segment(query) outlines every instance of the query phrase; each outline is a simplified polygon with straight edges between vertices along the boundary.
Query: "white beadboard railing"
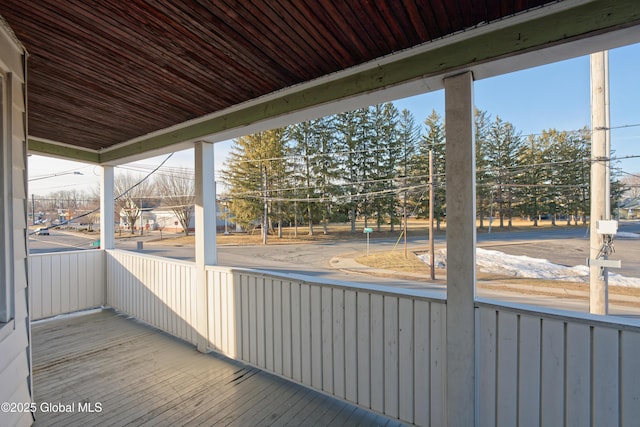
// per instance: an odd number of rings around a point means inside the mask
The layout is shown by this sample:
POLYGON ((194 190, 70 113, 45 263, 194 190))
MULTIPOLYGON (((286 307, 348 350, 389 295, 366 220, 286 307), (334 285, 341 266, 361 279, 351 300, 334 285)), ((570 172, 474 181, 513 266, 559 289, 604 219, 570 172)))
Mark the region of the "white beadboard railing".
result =
POLYGON ((29 276, 30 313, 32 321, 61 314, 103 306, 105 302, 106 277, 104 266, 104 252, 99 250, 83 250, 66 252, 35 254, 29 256, 29 276))
POLYGON ((238 355, 237 344, 242 341, 242 329, 235 326, 240 325, 242 320, 241 299, 237 299, 236 295, 241 295, 240 283, 232 269, 209 266, 206 274, 208 290, 207 294, 208 298, 207 308, 208 312, 207 318, 208 322, 207 328, 208 332, 208 345, 214 350, 235 359, 238 355))
POLYGON ((197 344, 196 315, 195 263, 181 261, 118 250, 110 250, 105 252, 107 257, 107 304, 188 342, 197 344))
POLYGON ((478 391, 479 425, 548 426, 558 425, 579 426, 617 426, 636 425, 640 419, 640 328, 636 320, 612 319, 595 316, 549 310, 484 301, 476 302, 478 317, 478 391))
MULTIPOLYGON (((221 267, 206 267, 208 347, 228 356, 408 423, 419 425, 445 425, 446 365, 446 301, 426 292, 329 282, 300 276, 280 276, 265 272, 221 267)), ((616 319, 479 300, 476 304, 477 383, 467 385, 477 388, 477 425, 633 425, 640 417, 640 328, 637 321, 616 319)), ((197 344, 195 264, 122 251, 107 251, 108 304, 192 343, 197 344)))
POLYGON ((209 321, 209 339, 211 347, 235 358, 346 400, 406 422, 421 425, 444 425, 444 411, 446 305, 442 299, 426 297, 427 292, 397 291, 380 287, 355 287, 349 284, 313 283, 296 276, 283 277, 265 273, 208 267, 209 321))

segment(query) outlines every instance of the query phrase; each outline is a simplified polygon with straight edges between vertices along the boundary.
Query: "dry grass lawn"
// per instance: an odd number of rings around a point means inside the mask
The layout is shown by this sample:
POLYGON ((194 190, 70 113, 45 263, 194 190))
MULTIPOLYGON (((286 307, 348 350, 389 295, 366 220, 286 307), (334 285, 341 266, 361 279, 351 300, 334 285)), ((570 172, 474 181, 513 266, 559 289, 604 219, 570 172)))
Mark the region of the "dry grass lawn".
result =
MULTIPOLYGON (((280 238, 276 232, 268 235, 268 244, 311 243, 321 241, 363 239, 364 222, 360 221, 356 223, 356 232, 352 234, 350 223, 333 223, 328 226, 328 234, 323 234, 323 226, 314 226, 314 235, 309 235, 307 226, 298 226, 297 231, 292 227, 284 227, 280 238)), ((216 234, 217 244, 253 245, 262 244, 262 238, 260 228, 252 232, 244 233, 216 234)), ((538 227, 533 227, 531 221, 514 219, 512 229, 499 229, 497 220, 493 221, 491 233, 498 233, 504 231, 520 231, 552 227, 550 221, 541 221, 538 227)), ((379 229, 371 223, 367 225, 375 230, 370 237, 372 241, 379 238, 387 239, 391 238, 400 239, 402 234, 400 227, 396 225, 392 233, 389 225, 383 225, 379 229)), ((410 236, 428 236, 429 230, 429 221, 422 219, 409 219, 407 229, 410 236)), ((180 237, 162 238, 162 244, 181 245, 185 246, 194 244, 194 235, 180 237)), ((446 222, 441 222, 440 231, 435 231, 436 234, 444 234, 446 227, 446 222)), ((485 220, 483 229, 479 229, 477 233, 486 233, 488 224, 485 220)), ((558 222, 558 226, 566 228, 566 222, 558 222)), ((154 232, 156 238, 160 240, 159 232, 154 232)), ((577 227, 584 227, 582 224, 577 227)))
MULTIPOLYGON (((429 276, 430 268, 413 253, 409 251, 407 258, 405 258, 402 249, 392 252, 376 253, 355 258, 355 261, 363 265, 379 269, 386 269, 401 272, 424 275, 429 276)), ((443 271, 438 272, 443 273, 443 271)))

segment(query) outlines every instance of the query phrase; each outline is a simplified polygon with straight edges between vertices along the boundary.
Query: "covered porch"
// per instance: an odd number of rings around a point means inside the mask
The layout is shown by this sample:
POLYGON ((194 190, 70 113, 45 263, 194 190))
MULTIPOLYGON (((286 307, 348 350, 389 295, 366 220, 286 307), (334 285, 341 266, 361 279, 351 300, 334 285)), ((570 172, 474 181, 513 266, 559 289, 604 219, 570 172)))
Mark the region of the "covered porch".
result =
MULTIPOLYGON (((440 293, 316 280, 308 277, 212 266, 206 267, 206 328, 198 328, 196 264, 118 250, 102 250, 33 255, 30 259, 33 319, 102 306, 111 307, 119 312, 57 320, 33 325, 34 383, 38 404, 45 398, 70 404, 78 399, 102 404, 104 415, 117 417, 113 405, 123 405, 125 415, 147 420, 141 413, 131 414, 125 396, 139 386, 144 388, 135 396, 151 405, 137 408, 150 411, 150 417, 174 416, 171 400, 153 406, 154 387, 166 385, 164 380, 149 377, 146 369, 173 359, 172 381, 190 381, 197 371, 174 359, 186 352, 203 371, 203 389, 214 390, 216 382, 201 365, 210 359, 233 366, 219 369, 250 372, 265 371, 270 382, 302 399, 318 396, 308 405, 320 405, 310 413, 302 409, 294 419, 303 424, 320 422, 338 411, 328 424, 337 425, 355 415, 366 425, 391 424, 446 425, 446 389, 451 357, 447 354, 448 304, 440 293), (130 367, 132 376, 117 382, 109 372, 130 367), (194 349, 200 345, 220 355, 197 355, 194 349), (74 384, 69 395, 58 391, 74 384), (130 344, 139 350, 121 352, 130 344), (285 385, 284 380, 308 387, 285 385), (74 366, 76 360, 87 365, 74 366)), ((567 425, 622 425, 638 416, 640 392, 640 325, 638 321, 543 309, 476 299, 473 306, 476 374, 465 384, 475 392, 478 425, 553 425, 564 419, 567 425)), ((258 410, 251 418, 276 414, 275 425, 288 418, 288 397, 271 403, 267 415, 258 410)), ((218 404, 205 400, 195 411, 205 425, 214 425, 218 404)), ((252 400, 253 394, 235 393, 234 408, 252 400)), ((76 413, 80 420, 93 415, 76 413)), ((224 384, 215 394, 226 391, 224 384)), ((53 414, 38 414, 45 419, 53 414)))
POLYGON ((346 2, 259 2, 233 7, 223 2, 134 2, 101 4, 90 10, 83 2, 32 5, 27 11, 21 1, 5 1, 0 49, 4 107, 2 151, 3 248, 0 252, 0 271, 5 279, 0 288, 0 355, 0 397, 9 402, 76 404, 73 414, 0 414, 3 426, 55 421, 64 424, 109 416, 112 424, 182 420, 186 407, 194 423, 279 424, 397 424, 469 426, 512 425, 628 425, 640 418, 640 322, 506 304, 475 297, 475 155, 473 85, 476 80, 640 41, 640 16, 635 1, 536 1, 463 7, 458 1, 442 1, 367 3, 353 7, 346 2), (213 144, 247 134, 405 96, 445 89, 447 140, 448 283, 446 297, 423 290, 394 289, 217 265, 213 144), (114 249, 114 165, 186 148, 195 148, 196 192, 196 262, 183 262, 114 249), (27 255, 27 152, 68 158, 95 164, 101 172, 101 250, 27 255), (32 325, 32 321, 102 306, 122 314, 105 313, 32 325), (125 364, 136 369, 122 381, 110 374, 125 364), (181 387, 187 403, 168 394, 165 386, 181 387), (169 376, 158 382, 153 363, 176 363, 158 368, 169 376), (78 412, 80 402, 85 409, 100 403, 102 413, 78 412), (257 392, 262 386, 273 391, 261 399, 257 392), (194 357, 188 366, 180 367, 181 358, 194 357), (137 341, 144 346, 118 352, 137 341), (145 413, 135 413, 146 401, 145 413))

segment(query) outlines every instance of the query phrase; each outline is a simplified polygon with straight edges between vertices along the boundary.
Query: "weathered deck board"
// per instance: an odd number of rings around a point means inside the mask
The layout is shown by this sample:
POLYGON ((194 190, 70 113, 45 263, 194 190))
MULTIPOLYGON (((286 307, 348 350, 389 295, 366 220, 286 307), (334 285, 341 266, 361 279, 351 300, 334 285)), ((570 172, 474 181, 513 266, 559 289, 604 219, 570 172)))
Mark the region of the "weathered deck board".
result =
POLYGON ((142 323, 110 311, 103 311, 84 315, 38 322, 32 326, 35 400, 38 406, 35 425, 47 426, 62 425, 67 426, 96 424, 107 425, 262 425, 400 425, 396 422, 246 365, 212 354, 198 353, 194 347, 142 323), (47 403, 74 405, 71 412, 42 412, 47 403), (101 412, 80 412, 80 402, 89 402, 95 410, 98 403, 102 406, 101 412))

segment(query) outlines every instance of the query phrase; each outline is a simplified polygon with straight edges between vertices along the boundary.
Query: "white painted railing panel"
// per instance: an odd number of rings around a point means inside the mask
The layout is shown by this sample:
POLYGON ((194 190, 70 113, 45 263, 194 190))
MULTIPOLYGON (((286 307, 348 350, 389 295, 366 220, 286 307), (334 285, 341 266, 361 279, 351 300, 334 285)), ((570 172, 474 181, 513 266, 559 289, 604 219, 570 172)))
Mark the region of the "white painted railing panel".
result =
POLYGON ((131 315, 188 342, 196 344, 198 336, 196 329, 196 301, 195 264, 119 250, 108 250, 107 255, 107 304, 118 310, 131 315))
MULTIPOLYGON (((416 425, 445 425, 446 302, 422 292, 330 283, 313 283, 296 276, 277 276, 261 272, 208 266, 206 276, 208 317, 206 335, 211 349, 346 400, 416 425)), ((640 324, 636 321, 601 317, 483 301, 477 301, 478 425, 633 425, 640 417, 640 324)), ((109 305, 197 345, 195 264, 118 250, 104 252, 96 250, 33 255, 29 257, 31 312, 33 320, 103 305, 109 305)))
POLYGON ((420 425, 439 425, 444 422, 445 328, 446 308, 443 300, 423 297, 417 292, 409 295, 375 288, 357 287, 327 283, 310 283, 301 278, 276 276, 264 273, 215 267, 207 267, 209 309, 209 344, 211 348, 261 368, 403 421, 420 425))
POLYGON ((97 250, 85 250, 53 253, 35 254, 28 256, 30 280, 29 288, 31 320, 35 320, 86 309, 99 307, 105 304, 105 291, 106 287, 104 259, 105 255, 103 251, 97 250))
MULTIPOLYGON (((446 303, 425 292, 331 283, 314 283, 301 276, 278 276, 262 272, 220 267, 207 267, 207 338, 209 347, 229 356, 359 405, 415 425, 445 425, 446 349, 446 303)), ((632 425, 640 416, 640 326, 634 321, 616 323, 603 318, 575 313, 534 310, 529 307, 477 301, 478 425, 632 425)), ((197 344, 195 264, 119 251, 107 251, 108 290, 107 303, 192 343, 197 344)), ((60 262, 42 258, 46 271, 61 271, 60 262)))
POLYGON ((240 284, 236 280, 232 270, 220 268, 207 268, 208 304, 208 341, 211 348, 232 358, 240 358, 238 351, 238 343, 242 341, 241 329, 236 326, 243 322, 240 317, 242 313, 241 300, 235 296, 240 294, 240 284))
POLYGON ((635 425, 640 417, 640 325, 632 320, 615 322, 606 318, 575 313, 531 310, 522 306, 504 306, 492 303, 478 302, 478 392, 479 425, 484 426, 506 425, 533 426, 568 425, 572 426, 595 425, 635 425))

